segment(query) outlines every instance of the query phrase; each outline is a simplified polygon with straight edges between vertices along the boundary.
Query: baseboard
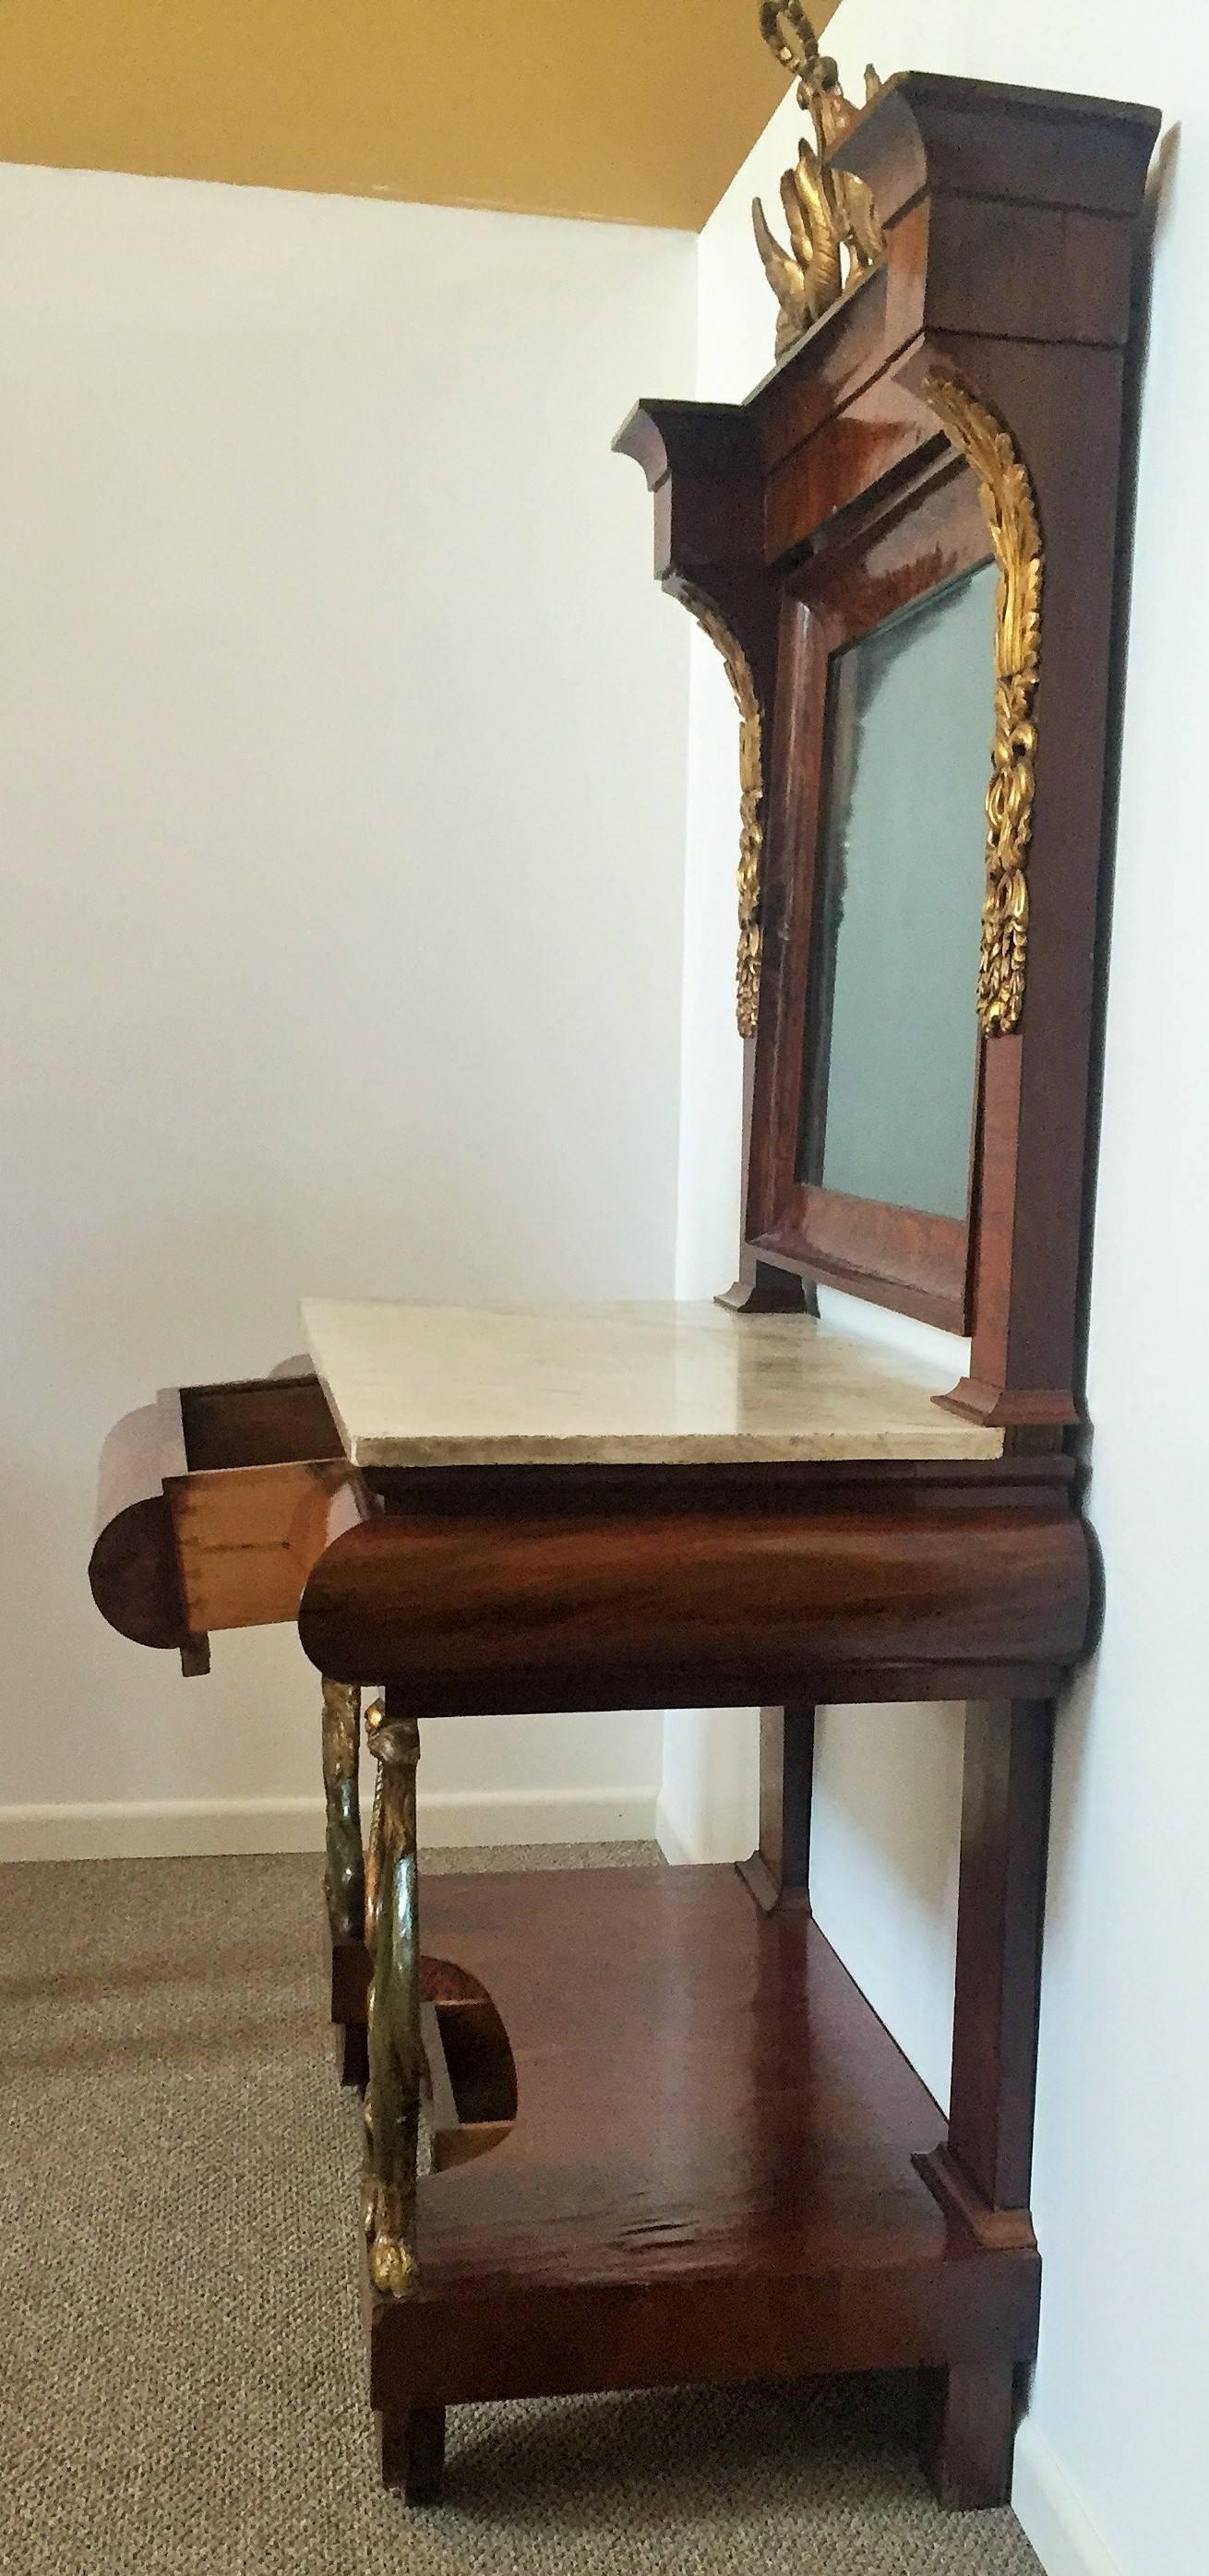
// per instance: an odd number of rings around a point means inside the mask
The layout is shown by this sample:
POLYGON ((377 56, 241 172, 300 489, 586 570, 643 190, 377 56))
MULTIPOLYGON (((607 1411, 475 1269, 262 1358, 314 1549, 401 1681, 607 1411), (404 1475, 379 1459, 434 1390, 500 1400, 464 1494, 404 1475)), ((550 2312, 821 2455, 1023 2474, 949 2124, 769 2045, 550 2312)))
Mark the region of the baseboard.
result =
MULTIPOLYGON (((34 1804, 0 1809, 0 1863, 321 1851, 325 1813, 319 1798, 34 1804)), ((652 1788, 513 1790, 422 1795, 418 1801, 420 1838, 432 1849, 654 1840, 656 1800, 652 1788)))
POLYGON ((630 1841, 654 1842, 656 1826, 656 1792, 652 1786, 632 1789, 561 1789, 419 1794, 418 1820, 421 1839, 432 1848, 538 1844, 593 1844, 630 1841))
POLYGON ((1048 2576, 1122 2576, 1122 2570, 1090 2518, 1083 2503, 1046 2440, 1028 2418, 1021 2424, 1016 2443, 1012 2499, 1015 2514, 1048 2576))
POLYGON ((684 1832, 681 1824, 672 1811, 665 1792, 661 1791, 656 1802, 654 1828, 655 1838, 665 1859, 673 1865, 695 1865, 704 1857, 684 1832))

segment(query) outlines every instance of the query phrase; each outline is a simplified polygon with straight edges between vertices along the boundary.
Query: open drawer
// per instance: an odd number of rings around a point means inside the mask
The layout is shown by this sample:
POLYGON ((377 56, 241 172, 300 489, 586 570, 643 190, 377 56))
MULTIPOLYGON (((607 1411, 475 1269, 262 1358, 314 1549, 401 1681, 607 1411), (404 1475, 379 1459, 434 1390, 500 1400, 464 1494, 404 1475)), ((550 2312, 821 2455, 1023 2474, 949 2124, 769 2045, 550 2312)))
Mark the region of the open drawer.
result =
POLYGON ((358 1473, 348 1463, 321 1387, 314 1374, 300 1372, 247 1381, 169 1390, 116 1425, 102 1452, 96 1538, 88 1571, 95 1601, 111 1625, 138 1643, 179 1649, 186 1672, 208 1668, 207 1632, 294 1620, 306 1577, 330 1540, 366 1516, 371 1506, 358 1473))

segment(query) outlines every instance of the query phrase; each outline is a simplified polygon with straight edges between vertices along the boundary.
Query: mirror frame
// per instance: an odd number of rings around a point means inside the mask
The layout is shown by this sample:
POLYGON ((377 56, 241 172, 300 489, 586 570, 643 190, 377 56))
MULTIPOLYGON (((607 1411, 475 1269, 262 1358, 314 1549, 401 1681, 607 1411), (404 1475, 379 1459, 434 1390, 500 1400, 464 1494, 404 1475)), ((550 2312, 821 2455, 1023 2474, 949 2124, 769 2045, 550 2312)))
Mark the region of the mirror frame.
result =
MULTIPOLYGON (((787 585, 780 646, 763 905, 764 949, 746 1206, 746 1239, 765 1258, 802 1264, 812 1278, 887 1302, 920 1319, 964 1333, 970 1314, 970 1228, 981 1046, 970 1101, 970 1180, 965 1218, 943 1217, 885 1201, 855 1197, 799 1177, 801 1124, 824 933, 820 860, 831 781, 827 731, 832 657, 895 614, 992 559, 990 540, 973 475, 946 451, 905 497, 866 513, 841 542, 815 553, 787 585)), ((989 638, 986 669, 986 768, 990 772, 996 673, 989 638)), ((981 885, 985 850, 980 836, 969 857, 981 885)), ((974 970, 967 998, 975 1026, 974 970)))
POLYGON ((743 403, 642 402, 614 444, 641 464, 654 499, 656 575, 722 649, 741 718, 739 1021, 745 1039, 745 1186, 740 1278, 724 1301, 738 1311, 802 1308, 813 1279, 971 1333, 969 1372, 938 1403, 1042 1445, 1079 1418, 1083 1359, 1080 1298, 1096 992, 1099 881, 1109 765, 1114 586, 1121 543, 1127 349, 1135 312, 1138 223, 1159 117, 1148 107, 909 72, 887 81, 828 156, 830 172, 859 183, 876 216, 877 252, 743 403), (825 685, 789 686, 803 590, 899 524, 905 556, 927 553, 920 534, 931 507, 982 513, 1004 579, 997 616, 993 823, 988 838, 984 945, 971 1006, 983 1028, 965 1257, 907 1212, 849 1201, 846 1245, 823 1207, 795 1204, 787 1176, 784 1101, 799 1096, 803 1038, 779 992, 787 931, 800 935, 787 895, 786 796, 818 796, 825 685))

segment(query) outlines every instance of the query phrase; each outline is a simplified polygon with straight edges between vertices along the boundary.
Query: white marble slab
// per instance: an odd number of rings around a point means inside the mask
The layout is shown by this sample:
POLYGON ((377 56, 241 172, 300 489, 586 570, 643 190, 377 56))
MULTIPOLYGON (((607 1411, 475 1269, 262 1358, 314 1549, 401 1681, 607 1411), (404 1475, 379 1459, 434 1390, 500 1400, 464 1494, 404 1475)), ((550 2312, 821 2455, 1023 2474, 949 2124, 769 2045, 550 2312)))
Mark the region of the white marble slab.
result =
POLYGON ((629 1464, 988 1458, 1001 1455, 1004 1433, 964 1421, 930 1401, 952 1384, 952 1375, 804 1317, 739 1317, 711 1303, 650 1303, 469 1309, 371 1301, 307 1302, 302 1307, 305 1337, 352 1462, 367 1467, 576 1463, 629 1464))

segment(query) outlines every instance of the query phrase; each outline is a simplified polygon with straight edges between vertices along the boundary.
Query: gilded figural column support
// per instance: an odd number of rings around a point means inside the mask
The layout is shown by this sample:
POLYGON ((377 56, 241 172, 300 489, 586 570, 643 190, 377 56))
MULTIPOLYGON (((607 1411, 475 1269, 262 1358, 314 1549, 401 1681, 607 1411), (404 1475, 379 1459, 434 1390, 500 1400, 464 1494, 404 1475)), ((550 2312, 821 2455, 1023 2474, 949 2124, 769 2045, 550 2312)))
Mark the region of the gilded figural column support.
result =
POLYGON ((416 1807, 416 1775, 420 1749, 418 1720, 394 1714, 378 1703, 366 1715, 366 1741, 380 1768, 375 1795, 366 1886, 366 1937, 373 1968, 368 2004, 367 2169, 364 2212, 371 2278, 377 2290, 392 2297, 405 2294, 414 2281, 417 2156, 424 2057, 420 2020, 420 1966, 416 1807))
POLYGON ((364 1935, 365 1885, 358 1784, 360 1724, 360 1688, 323 1678, 322 1754, 326 1807, 325 1858, 325 1895, 332 1940, 360 1940, 364 1935))

